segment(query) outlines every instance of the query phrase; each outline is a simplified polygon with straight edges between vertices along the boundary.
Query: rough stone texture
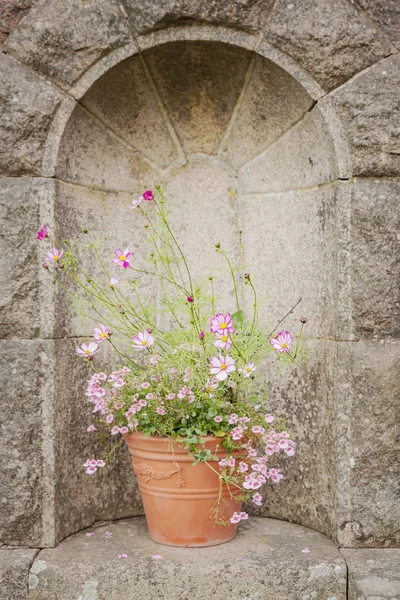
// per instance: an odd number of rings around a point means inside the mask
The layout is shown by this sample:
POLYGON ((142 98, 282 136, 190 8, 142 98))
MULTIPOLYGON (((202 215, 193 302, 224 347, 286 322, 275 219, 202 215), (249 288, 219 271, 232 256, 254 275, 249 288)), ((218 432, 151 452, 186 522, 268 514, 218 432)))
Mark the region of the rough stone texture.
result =
POLYGON ((400 254, 399 250, 400 216, 399 205, 400 181, 360 179, 350 185, 351 193, 351 248, 352 310, 355 334, 360 337, 400 337, 400 254))
MULTIPOLYGON (((98 521, 132 516, 143 513, 139 494, 130 459, 129 453, 124 445, 118 450, 116 462, 100 470, 91 476, 87 475, 82 465, 89 458, 101 458, 116 440, 110 440, 110 444, 106 447, 97 440, 95 433, 87 433, 87 428, 92 422, 91 406, 87 401, 85 395, 87 379, 93 374, 89 367, 75 355, 75 348, 83 340, 79 339, 55 340, 55 371, 54 394, 55 412, 54 435, 55 440, 54 455, 57 476, 54 482, 54 501, 56 509, 56 540, 60 541, 66 536, 98 521)), ((119 358, 104 348, 97 362, 98 367, 109 372, 116 365, 120 364, 119 358)))
MULTIPOLYGON (((260 311, 260 322, 265 323, 270 331, 300 298, 304 298, 298 309, 298 319, 304 311, 309 321, 310 335, 320 337, 336 337, 336 258, 335 245, 336 235, 335 190, 334 186, 327 186, 322 188, 306 191, 239 196, 240 226, 242 233, 242 259, 246 271, 251 273, 257 288, 260 311), (254 243, 254 231, 258 232, 257 244, 254 243), (279 260, 284 253, 285 261, 279 260), (286 224, 283 232, 282 223, 286 224)), ((247 288, 247 306, 249 312, 253 302, 251 290, 247 288)))
POLYGON ((385 176, 400 175, 400 95, 398 91, 400 86, 400 55, 394 55, 382 61, 366 72, 332 93, 331 97, 337 105, 344 126, 347 131, 352 153, 353 175, 385 176))
POLYGON ((319 82, 326 91, 333 89, 357 73, 391 52, 390 44, 369 19, 353 7, 345 0, 295 0, 278 0, 272 11, 264 29, 266 36, 271 43, 294 58, 302 66, 319 82))
POLYGON ((353 0, 353 4, 357 5, 363 9, 369 17, 375 21, 385 32, 393 44, 400 50, 400 3, 396 0, 353 0))
POLYGON ((146 71, 142 58, 137 55, 124 61, 98 80, 87 93, 84 97, 83 103, 88 109, 102 120, 106 125, 134 148, 139 151, 151 161, 156 163, 161 167, 165 167, 178 158, 178 149, 168 128, 168 122, 153 82, 146 71))
POLYGON ((225 44, 206 42, 176 42, 144 52, 144 58, 156 83, 159 92, 173 126, 185 152, 189 154, 194 152, 215 153, 226 129, 244 83, 245 76, 250 64, 251 55, 248 51, 225 44))
POLYGON ((297 121, 311 108, 313 101, 299 84, 281 68, 260 56, 256 54, 249 79, 245 84, 245 92, 238 108, 238 112, 227 140, 222 146, 224 157, 231 163, 234 168, 238 168, 267 148, 297 121))
POLYGON ((343 549, 341 552, 345 559, 348 567, 349 581, 348 600, 398 600, 400 597, 400 572, 399 568, 400 560, 400 548, 398 549, 371 549, 353 550, 343 549))
MULTIPOLYGON (((309 354, 306 366, 291 367, 282 371, 278 370, 272 356, 261 370, 264 386, 260 386, 260 398, 264 400, 265 406, 270 413, 284 417, 297 445, 295 457, 272 460, 271 465, 280 467, 285 478, 278 485, 269 482, 261 492, 265 500, 263 507, 257 508, 249 503, 248 509, 251 514, 293 521, 322 532, 331 537, 335 537, 336 529, 335 483, 336 479, 336 441, 333 429, 334 410, 333 385, 333 367, 335 351, 335 343, 331 341, 306 339, 309 354)), ((294 332, 298 332, 302 306, 285 321, 285 327, 294 332)), ((311 320, 306 327, 306 333, 313 333, 313 324, 311 320)))
POLYGON ((6 392, 2 394, 1 421, 1 501, 0 505, 1 539, 3 543, 13 545, 45 546, 54 544, 54 530, 52 487, 51 481, 54 476, 51 448, 52 425, 51 408, 53 343, 49 340, 36 341, 32 340, 1 340, 1 370, 6 392))
POLYGON ((83 532, 64 541, 63 548, 41 551, 31 568, 29 600, 74 600, 80 596, 100 600, 168 598, 172 600, 206 600, 217 597, 258 598, 267 597, 271 600, 296 600, 307 597, 322 600, 334 597, 338 600, 346 600, 346 566, 337 548, 325 537, 305 528, 272 520, 254 518, 250 522, 240 526, 237 537, 229 543, 207 549, 185 549, 159 545, 149 539, 145 520, 140 518, 105 525, 93 529, 95 536, 88 539, 83 532), (119 553, 127 553, 128 559, 118 560, 119 553), (103 535, 107 529, 114 534, 108 538, 103 535), (308 555, 300 551, 307 546, 311 551, 308 555), (152 558, 161 553, 162 559, 152 558))
POLYGON ((313 186, 330 181, 336 178, 337 170, 334 150, 325 121, 317 106, 296 125, 280 138, 269 148, 241 168, 239 174, 239 188, 242 194, 247 194, 270 192, 279 192, 313 186))
POLYGON ((57 177, 63 180, 106 190, 131 192, 136 193, 142 190, 144 186, 150 186, 154 178, 153 170, 140 154, 124 146, 122 142, 110 133, 100 122, 96 122, 86 110, 77 106, 65 130, 59 156, 57 172, 57 177))
POLYGON ((28 574, 31 566, 38 551, 30 549, 0 549, 0 597, 4 600, 28 600, 28 574))
MULTIPOLYGON (((112 263, 115 249, 129 247, 132 253, 131 267, 142 269, 149 268, 150 253, 155 249, 148 240, 149 234, 145 226, 149 223, 139 210, 130 210, 131 196, 125 193, 107 193, 78 186, 58 182, 55 210, 57 217, 56 240, 73 240, 77 254, 87 273, 103 287, 108 288, 109 277, 116 276, 119 280, 119 289, 135 305, 136 299, 129 282, 135 277, 137 280, 143 302, 150 302, 157 294, 158 285, 154 278, 119 268, 112 263), (99 243, 98 252, 108 273, 107 277, 98 262, 93 251, 86 248, 89 242, 99 243), (88 230, 87 234, 83 233, 84 228, 88 230)), ((87 314, 93 318, 85 320, 74 312, 71 299, 62 288, 58 288, 56 299, 57 305, 57 318, 54 327, 56 337, 73 336, 91 336, 94 324, 99 325, 99 321, 109 324, 114 333, 114 339, 120 340, 120 329, 124 330, 129 321, 127 317, 110 315, 103 306, 103 319, 87 307, 87 314)), ((149 204, 142 207, 152 219, 155 213, 155 207, 149 204)), ((61 281, 71 290, 79 291, 60 273, 61 281)), ((114 293, 110 291, 110 298, 114 299, 114 293)))
POLYGON ((160 29, 181 24, 203 22, 217 25, 220 24, 235 27, 242 29, 259 30, 264 24, 273 5, 273 0, 209 0, 205 2, 198 0, 168 0, 162 3, 149 0, 122 0, 122 4, 128 16, 130 24, 135 35, 139 35, 155 29, 160 29))
POLYGON ((40 270, 43 270, 41 265, 47 253, 46 248, 36 240, 36 234, 45 222, 49 225, 50 210, 53 198, 54 185, 52 181, 26 178, 2 178, 0 182, 0 195, 1 217, 7 225, 0 237, 0 262, 4 280, 0 290, 1 317, 0 326, 0 338, 25 338, 36 337, 44 330, 43 311, 37 308, 42 305, 47 308, 45 294, 49 295, 48 287, 44 289, 40 270), (9 249, 18 248, 17 252, 9 249))
POLYGON ((131 42, 128 26, 116 2, 105 0, 70 0, 66 2, 62 0, 39 0, 26 17, 13 31, 4 44, 4 48, 19 60, 55 82, 66 90, 93 64, 112 50, 131 42))
POLYGON ((52 117, 61 100, 61 95, 48 83, 42 80, 4 53, 0 53, 0 108, 2 116, 0 128, 0 175, 40 175, 41 162, 43 154, 43 146, 52 117))
POLYGON ((27 13, 32 4, 32 0, 0 0, 0 43, 4 42, 10 32, 27 13))
POLYGON ((400 367, 400 342, 366 340, 353 343, 340 342, 337 346, 334 392, 335 399, 333 424, 337 443, 337 479, 335 487, 338 525, 337 540, 344 547, 395 546, 400 544, 400 506, 398 500, 398 483, 400 475, 400 464, 398 460, 399 435, 398 426, 398 417, 400 406, 400 380, 398 376, 400 367))

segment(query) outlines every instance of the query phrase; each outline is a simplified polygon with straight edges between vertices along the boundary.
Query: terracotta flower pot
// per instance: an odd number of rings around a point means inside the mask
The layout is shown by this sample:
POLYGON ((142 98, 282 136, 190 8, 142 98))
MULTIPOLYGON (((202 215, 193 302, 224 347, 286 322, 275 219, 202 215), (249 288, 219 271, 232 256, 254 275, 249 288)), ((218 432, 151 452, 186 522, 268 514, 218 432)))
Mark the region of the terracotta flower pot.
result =
MULTIPOLYGON (((154 541, 166 545, 188 547, 201 547, 221 544, 230 540, 236 535, 237 525, 232 524, 228 526, 218 525, 214 522, 213 514, 219 495, 219 477, 206 464, 202 463, 193 466, 193 459, 185 448, 171 439, 144 435, 137 432, 123 436, 132 456, 133 468, 139 484, 150 536, 154 541)), ((231 498, 227 489, 224 488, 220 508, 220 516, 228 521, 234 512, 241 510, 241 503, 231 498)), ((221 459, 227 455, 221 445, 220 439, 211 436, 206 438, 205 447, 221 459)), ((217 461, 211 465, 218 470, 217 461)))

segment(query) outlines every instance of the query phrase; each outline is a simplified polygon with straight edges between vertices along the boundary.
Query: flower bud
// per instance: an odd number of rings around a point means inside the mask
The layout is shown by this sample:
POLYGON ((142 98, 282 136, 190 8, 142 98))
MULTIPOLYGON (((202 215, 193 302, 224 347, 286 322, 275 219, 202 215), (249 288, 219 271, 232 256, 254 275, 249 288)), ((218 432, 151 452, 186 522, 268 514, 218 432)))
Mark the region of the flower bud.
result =
POLYGON ((187 300, 189 303, 193 303, 194 301, 194 300, 193 296, 189 296, 188 295, 187 300))
POLYGON ((303 315, 300 319, 300 322, 303 324, 305 324, 307 320, 306 319, 303 315))
POLYGON ((204 339, 205 334, 204 331, 201 331, 199 335, 200 339, 204 339))

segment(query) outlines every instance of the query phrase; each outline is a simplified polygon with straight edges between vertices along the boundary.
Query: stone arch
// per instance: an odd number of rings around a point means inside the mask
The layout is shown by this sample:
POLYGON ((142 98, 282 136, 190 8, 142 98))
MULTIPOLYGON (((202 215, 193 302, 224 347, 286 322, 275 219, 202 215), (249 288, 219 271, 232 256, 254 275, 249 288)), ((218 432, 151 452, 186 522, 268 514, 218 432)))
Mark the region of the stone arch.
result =
MULTIPOLYGON (((266 304, 260 314, 272 325, 301 297, 312 323, 314 355, 305 384, 298 381, 298 374, 282 382, 268 374, 273 393, 279 393, 270 410, 289 415, 301 441, 299 458, 281 492, 272 489, 270 505, 266 514, 292 520, 329 534, 333 526, 334 512, 327 474, 331 468, 334 439, 321 457, 321 437, 327 433, 328 423, 318 413, 318 406, 329 410, 330 401, 326 376, 332 356, 325 339, 337 336, 335 180, 346 175, 348 167, 347 142, 340 130, 333 106, 318 99, 324 94, 318 84, 298 64, 255 35, 233 32, 222 27, 173 27, 141 38, 140 53, 135 45, 126 46, 101 60, 76 83, 70 93, 78 100, 65 99, 54 120, 44 152, 43 173, 56 179, 54 226, 60 238, 78 234, 87 225, 99 234, 113 220, 113 236, 133 244, 138 261, 142 259, 140 234, 132 235, 142 225, 125 211, 132 193, 160 181, 183 209, 173 214, 174 224, 190 258, 196 275, 205 276, 213 255, 213 245, 217 241, 233 252, 235 265, 246 265, 259 275, 258 283, 266 304), (196 223, 196 233, 208 242, 210 253, 194 241, 190 223, 196 223), (310 426, 317 419, 319 431, 305 448, 310 426), (320 464, 315 474, 295 478, 296 469, 309 474, 314 463, 320 464), (213 215, 226 213, 230 213, 222 229, 213 215)), ((60 451, 73 502, 55 502, 60 538, 89 524, 93 518, 115 518, 131 514, 129 499, 133 494, 129 461, 124 458, 109 475, 111 488, 126 487, 116 503, 115 493, 104 492, 103 478, 88 482, 83 473, 71 478, 70 470, 78 467, 87 441, 73 444, 73 431, 60 451), (96 489, 97 505, 89 497, 96 489)), ((69 359, 57 362, 59 406, 68 404, 64 383, 75 371, 80 382, 72 392, 76 412, 82 413, 82 367, 69 359)), ((58 296, 57 304, 67 316, 56 328, 56 337, 79 337, 90 332, 72 317, 65 302, 58 296)), ((232 295, 228 278, 221 277, 226 291, 220 305, 230 307, 232 295)))

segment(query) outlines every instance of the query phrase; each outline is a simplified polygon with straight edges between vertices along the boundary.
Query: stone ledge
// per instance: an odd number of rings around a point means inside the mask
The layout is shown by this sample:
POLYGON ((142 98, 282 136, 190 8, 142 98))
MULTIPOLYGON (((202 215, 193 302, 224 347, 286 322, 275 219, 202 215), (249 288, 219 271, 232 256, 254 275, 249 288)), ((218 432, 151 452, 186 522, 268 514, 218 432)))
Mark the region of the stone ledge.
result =
POLYGON ((318 533, 303 527, 272 519, 254 518, 240 526, 237 537, 230 543, 206 549, 189 549, 168 547, 154 543, 148 536, 145 519, 141 517, 106 524, 89 529, 96 535, 87 537, 84 531, 67 538, 60 547, 40 551, 31 569, 29 600, 73 600, 79 599, 114 600, 152 600, 157 597, 172 600, 208 600, 219 597, 256 600, 262 598, 270 600, 345 600, 347 579, 346 565, 339 551, 329 539, 318 533), (118 554, 128 554, 127 559, 119 559, 118 554), (112 531, 112 536, 106 538, 105 531, 112 531), (307 547, 311 552, 302 552, 307 547))
POLYGON ((347 563, 349 575, 348 600, 400 600, 400 548, 381 548, 365 549, 343 549, 341 552, 347 563))
POLYGON ((38 551, 34 549, 12 549, 0 548, 0 596, 1 600, 28 600, 28 572, 38 551))

